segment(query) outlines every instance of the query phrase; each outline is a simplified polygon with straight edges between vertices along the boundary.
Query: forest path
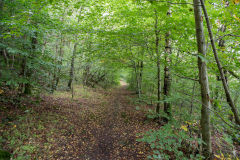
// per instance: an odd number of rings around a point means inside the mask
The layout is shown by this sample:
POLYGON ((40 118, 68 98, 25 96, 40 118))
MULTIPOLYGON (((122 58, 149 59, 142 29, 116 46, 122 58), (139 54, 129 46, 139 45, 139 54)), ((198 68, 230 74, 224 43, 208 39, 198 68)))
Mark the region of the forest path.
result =
POLYGON ((137 142, 137 134, 148 130, 152 125, 144 123, 144 113, 140 111, 136 111, 134 105, 131 105, 129 97, 133 97, 133 93, 127 90, 125 83, 121 83, 122 86, 108 91, 100 90, 93 91, 86 96, 82 96, 79 92, 81 96, 75 95, 74 101, 72 101, 66 96, 67 92, 65 94, 65 98, 62 97, 62 92, 59 96, 45 97, 42 106, 56 106, 54 107, 47 108, 48 114, 57 114, 59 118, 54 122, 49 122, 45 127, 50 129, 53 134, 51 134, 45 138, 49 144, 48 151, 43 149, 43 152, 39 158, 39 159, 90 160, 138 160, 146 159, 146 156, 149 155, 149 146, 141 142, 137 142))

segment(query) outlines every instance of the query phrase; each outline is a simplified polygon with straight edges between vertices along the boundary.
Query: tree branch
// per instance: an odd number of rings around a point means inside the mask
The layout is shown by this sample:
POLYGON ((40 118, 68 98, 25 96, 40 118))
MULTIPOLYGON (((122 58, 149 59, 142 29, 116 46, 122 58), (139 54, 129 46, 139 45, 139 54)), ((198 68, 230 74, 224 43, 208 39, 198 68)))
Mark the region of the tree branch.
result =
POLYGON ((181 78, 195 81, 199 81, 199 79, 195 79, 193 78, 187 77, 180 75, 179 75, 175 73, 173 74, 181 78))
POLYGON ((240 37, 240 35, 228 34, 224 34, 226 35, 220 36, 219 37, 217 40, 221 39, 227 36, 236 37, 240 37))

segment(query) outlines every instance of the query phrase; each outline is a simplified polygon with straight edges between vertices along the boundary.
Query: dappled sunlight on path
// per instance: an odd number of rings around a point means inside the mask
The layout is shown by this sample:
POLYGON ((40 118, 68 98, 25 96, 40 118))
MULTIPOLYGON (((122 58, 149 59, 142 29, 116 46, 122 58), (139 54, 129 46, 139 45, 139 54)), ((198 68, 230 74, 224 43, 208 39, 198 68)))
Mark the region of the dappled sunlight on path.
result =
POLYGON ((125 81, 121 80, 120 81, 120 85, 123 86, 127 86, 128 85, 125 81))

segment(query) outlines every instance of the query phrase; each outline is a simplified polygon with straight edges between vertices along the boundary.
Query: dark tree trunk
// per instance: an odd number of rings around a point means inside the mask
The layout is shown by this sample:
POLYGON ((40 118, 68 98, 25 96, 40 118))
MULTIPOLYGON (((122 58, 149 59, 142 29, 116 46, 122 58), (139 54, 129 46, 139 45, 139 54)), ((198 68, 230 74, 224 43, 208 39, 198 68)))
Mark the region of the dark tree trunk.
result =
MULTIPOLYGON (((57 69, 55 65, 54 67, 53 75, 52 84, 51 93, 53 93, 56 89, 55 83, 57 75, 56 76, 57 72, 56 74, 57 70, 57 69)), ((57 63, 58 49, 58 44, 56 44, 55 51, 55 55, 54 64, 56 65, 57 63)))
POLYGON ((159 36, 158 21, 157 11, 155 9, 155 17, 156 15, 155 20, 155 50, 157 58, 157 103, 156 112, 158 113, 160 112, 160 108, 161 92, 161 74, 160 61, 159 46, 159 36))
POLYGON ((63 58, 64 51, 63 48, 64 44, 63 41, 63 37, 61 34, 61 39, 59 52, 59 56, 58 65, 56 77, 55 89, 56 89, 59 83, 60 79, 62 66, 63 58))
MULTIPOLYGON (((28 80, 28 81, 25 85, 24 95, 25 94, 31 94, 31 88, 32 88, 31 84, 30 80, 31 82, 31 78, 33 70, 32 69, 27 67, 26 72, 26 77, 28 80)), ((36 46, 38 42, 37 41, 37 34, 35 31, 34 34, 31 38, 31 55, 29 57, 30 63, 33 61, 31 61, 35 53, 34 53, 36 50, 36 46)))
POLYGON ((72 89, 72 83, 74 76, 74 63, 76 55, 77 43, 75 43, 74 46, 72 57, 71 64, 70 73, 69 71, 70 75, 70 78, 68 84, 68 88, 71 89, 72 89))
POLYGON ((138 91, 139 99, 141 97, 142 91, 142 85, 143 71, 143 61, 140 61, 140 65, 138 66, 140 66, 139 73, 139 80, 138 84, 139 82, 139 87, 138 91))
MULTIPOLYGON (((21 70, 19 76, 20 77, 25 77, 26 62, 26 57, 24 57, 26 56, 22 57, 21 64, 21 70)), ((19 89, 18 89, 20 94, 24 93, 25 84, 24 83, 20 83, 19 85, 19 89)))
MULTIPOLYGON (((164 98, 165 100, 170 97, 171 81, 172 81, 170 72, 171 58, 170 60, 171 50, 170 33, 170 31, 166 33, 165 38, 165 59, 164 76, 164 88, 163 86, 164 98)), ((168 114, 169 117, 171 117, 171 103, 166 101, 164 101, 164 112, 168 114)), ((170 10, 168 13, 168 16, 170 16, 170 10)))
POLYGON ((135 89, 136 95, 137 93, 139 97, 139 82, 138 77, 139 79, 138 72, 139 68, 138 63, 137 64, 134 60, 134 69, 135 75, 136 87, 136 91, 135 89))

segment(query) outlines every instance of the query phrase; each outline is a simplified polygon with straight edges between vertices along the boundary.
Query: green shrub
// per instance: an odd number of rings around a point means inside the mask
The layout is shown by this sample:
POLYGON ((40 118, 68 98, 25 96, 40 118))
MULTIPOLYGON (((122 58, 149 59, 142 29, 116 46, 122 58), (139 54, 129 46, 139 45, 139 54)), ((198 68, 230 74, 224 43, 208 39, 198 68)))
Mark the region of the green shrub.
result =
POLYGON ((153 150, 154 155, 149 155, 148 158, 151 159, 162 159, 166 160, 171 158, 179 160, 196 159, 200 159, 204 158, 202 157, 198 154, 198 146, 200 146, 202 142, 200 138, 196 138, 192 137, 188 134, 188 130, 186 126, 184 125, 180 126, 182 125, 176 121, 173 120, 168 123, 157 130, 150 130, 143 134, 141 139, 138 139, 138 141, 148 143, 153 150))

